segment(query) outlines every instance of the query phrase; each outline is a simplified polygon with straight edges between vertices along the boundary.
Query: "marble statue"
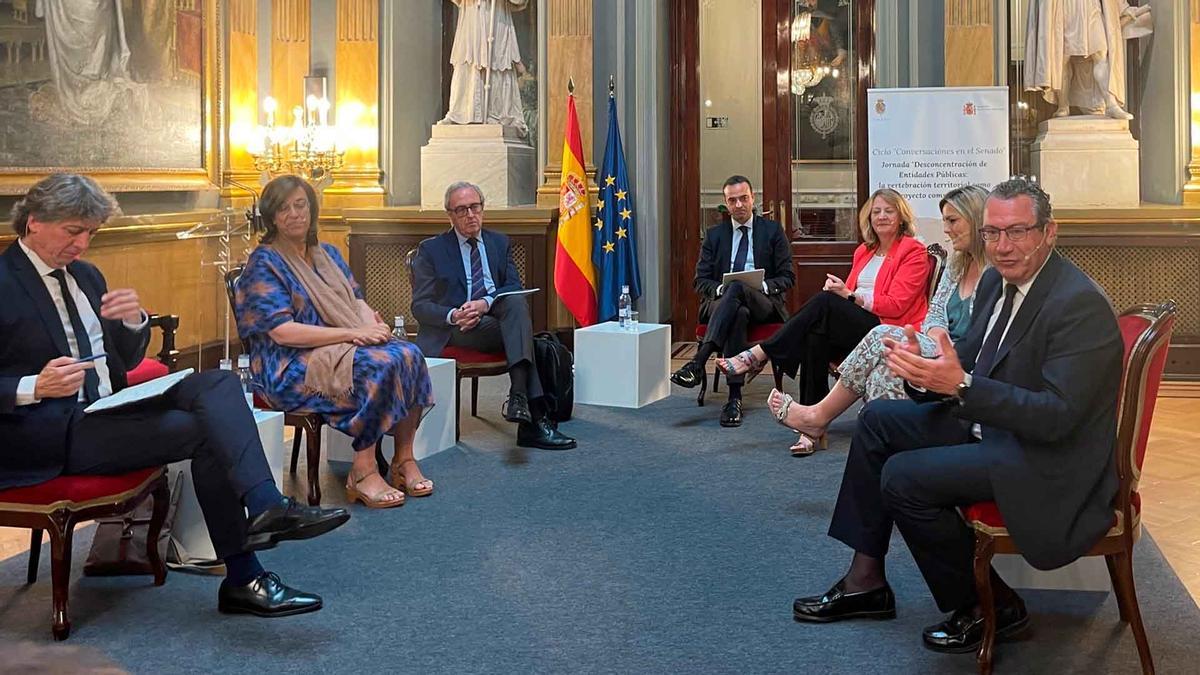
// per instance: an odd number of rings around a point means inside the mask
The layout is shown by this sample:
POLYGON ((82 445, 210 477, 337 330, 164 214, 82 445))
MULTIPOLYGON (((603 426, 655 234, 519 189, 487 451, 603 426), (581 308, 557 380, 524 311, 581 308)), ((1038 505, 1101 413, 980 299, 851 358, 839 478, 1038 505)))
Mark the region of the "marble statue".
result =
POLYGON ((1102 114, 1114 119, 1129 120, 1133 116, 1126 111, 1126 63, 1125 40, 1146 35, 1150 30, 1150 6, 1132 6, 1125 0, 1031 0, 1027 25, 1025 71, 1026 89, 1041 91, 1048 102, 1057 105, 1056 118, 1070 115, 1070 107, 1075 106, 1087 114, 1102 114))
POLYGON ((523 112, 518 79, 527 73, 521 61, 512 12, 525 9, 530 0, 452 0, 459 8, 455 35, 450 58, 453 67, 448 112, 438 124, 499 124, 514 128, 524 137, 528 134, 523 112), (489 51, 489 35, 494 38, 489 51))

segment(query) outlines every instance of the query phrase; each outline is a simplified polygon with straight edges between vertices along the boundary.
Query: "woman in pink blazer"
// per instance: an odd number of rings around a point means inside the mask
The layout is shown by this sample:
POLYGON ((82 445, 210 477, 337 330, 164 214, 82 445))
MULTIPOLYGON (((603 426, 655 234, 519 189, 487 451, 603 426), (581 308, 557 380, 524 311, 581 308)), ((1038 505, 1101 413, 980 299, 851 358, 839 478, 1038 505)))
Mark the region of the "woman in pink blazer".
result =
POLYGON ((728 359, 718 359, 717 367, 728 374, 757 373, 769 362, 793 378, 799 373, 799 403, 811 406, 829 393, 828 366, 846 356, 870 330, 881 323, 900 326, 911 324, 919 330, 928 308, 927 287, 929 264, 925 248, 915 237, 915 215, 904 197, 894 190, 884 188, 873 193, 859 213, 859 224, 863 240, 854 253, 851 273, 846 281, 828 274, 822 292, 813 297, 768 340, 728 359))

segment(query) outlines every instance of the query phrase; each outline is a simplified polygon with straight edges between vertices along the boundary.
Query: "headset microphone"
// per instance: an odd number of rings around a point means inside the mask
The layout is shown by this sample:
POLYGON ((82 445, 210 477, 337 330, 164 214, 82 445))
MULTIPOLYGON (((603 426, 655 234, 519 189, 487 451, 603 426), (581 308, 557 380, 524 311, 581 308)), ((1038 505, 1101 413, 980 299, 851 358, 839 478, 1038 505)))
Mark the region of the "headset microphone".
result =
POLYGON ((1040 249, 1045 242, 1044 238, 1043 241, 1038 244, 1031 252, 1023 257, 1023 262, 1028 262, 1040 249))

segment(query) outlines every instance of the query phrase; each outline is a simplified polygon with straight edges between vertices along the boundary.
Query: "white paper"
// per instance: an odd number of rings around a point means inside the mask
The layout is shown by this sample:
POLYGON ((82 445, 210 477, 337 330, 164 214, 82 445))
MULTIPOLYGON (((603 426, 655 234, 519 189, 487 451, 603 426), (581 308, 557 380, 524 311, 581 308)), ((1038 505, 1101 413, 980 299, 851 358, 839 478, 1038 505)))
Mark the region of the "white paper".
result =
POLYGON ((540 290, 540 288, 533 288, 529 289, 524 289, 513 291, 504 292, 497 295, 493 296, 493 300, 508 296, 525 295, 534 293, 540 290))
POLYGON ((160 396, 176 385, 186 377, 195 371, 191 367, 180 371, 123 389, 115 394, 99 399, 85 409, 86 413, 98 412, 112 409, 160 396))

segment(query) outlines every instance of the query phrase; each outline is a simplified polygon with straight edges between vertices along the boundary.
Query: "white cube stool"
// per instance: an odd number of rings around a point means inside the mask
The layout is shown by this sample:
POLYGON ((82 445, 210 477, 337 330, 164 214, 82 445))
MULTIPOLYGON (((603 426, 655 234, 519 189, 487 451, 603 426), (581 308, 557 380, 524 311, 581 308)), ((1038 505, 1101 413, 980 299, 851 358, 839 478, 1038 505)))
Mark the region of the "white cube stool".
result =
POLYGON ((574 333, 574 349, 575 370, 574 399, 575 403, 630 408, 639 408, 667 397, 669 393, 670 329, 669 325, 640 323, 635 331, 622 330, 616 322, 607 322, 585 328, 576 329, 574 333))
MULTIPOLYGON (((455 360, 425 357, 432 385, 435 406, 429 410, 423 419, 414 440, 414 458, 420 460, 456 445, 454 436, 457 413, 455 406, 455 360)), ((322 428, 321 445, 327 461, 352 462, 354 453, 351 444, 351 437, 325 424, 322 428)), ((392 436, 384 436, 382 444, 384 457, 392 457, 394 453, 394 442, 392 436)))
MULTIPOLYGON (((172 490, 178 489, 176 514, 171 528, 168 554, 169 564, 175 568, 207 568, 218 563, 196 495, 191 473, 191 459, 169 465, 168 480, 172 490)), ((287 453, 283 440, 284 413, 272 411, 255 410, 254 415, 265 454, 276 484, 282 486, 287 453)))

